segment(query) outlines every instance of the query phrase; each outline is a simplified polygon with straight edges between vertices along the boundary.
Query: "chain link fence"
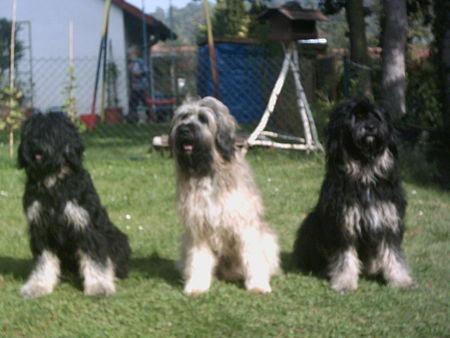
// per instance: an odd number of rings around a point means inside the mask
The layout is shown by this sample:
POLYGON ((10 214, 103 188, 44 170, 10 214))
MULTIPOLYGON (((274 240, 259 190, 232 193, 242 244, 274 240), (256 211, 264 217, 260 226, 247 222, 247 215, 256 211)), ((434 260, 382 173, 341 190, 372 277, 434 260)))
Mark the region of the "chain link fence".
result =
MULTIPOLYGON (((174 111, 187 96, 218 96, 230 109, 240 126, 241 137, 245 138, 257 125, 266 107, 270 95, 281 68, 284 55, 281 48, 231 43, 216 43, 216 54, 218 80, 215 85, 212 77, 208 45, 153 49, 149 66, 149 86, 145 103, 137 108, 139 119, 131 123, 127 117, 130 113, 130 91, 127 61, 118 59, 108 61, 105 67, 105 82, 100 81, 95 108, 92 109, 97 58, 74 59, 71 63, 73 67, 73 78, 69 75, 70 63, 66 58, 21 60, 18 66, 17 83, 24 96, 22 103, 25 115, 37 112, 46 112, 55 111, 65 113, 69 92, 74 96, 76 110, 82 121, 88 124, 93 122, 88 120, 95 114, 95 126, 90 130, 83 133, 87 141, 124 149, 124 153, 136 145, 151 146, 153 136, 167 133, 169 124, 174 111)), ((292 73, 288 75, 268 125, 270 130, 303 138, 302 125, 296 102, 297 98, 292 73)), ((315 102, 319 88, 326 88, 324 71, 329 72, 336 69, 333 58, 318 58, 310 53, 300 54, 301 80, 310 104, 315 102)))

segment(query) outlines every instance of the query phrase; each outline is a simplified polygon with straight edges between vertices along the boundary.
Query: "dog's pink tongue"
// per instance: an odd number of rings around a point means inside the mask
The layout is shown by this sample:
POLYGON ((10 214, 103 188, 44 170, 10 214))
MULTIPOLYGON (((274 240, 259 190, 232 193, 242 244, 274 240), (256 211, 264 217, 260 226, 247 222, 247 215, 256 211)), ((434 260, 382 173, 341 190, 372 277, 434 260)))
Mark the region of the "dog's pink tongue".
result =
POLYGON ((193 146, 189 144, 184 144, 186 145, 183 145, 184 150, 187 151, 191 151, 193 150, 193 146))
POLYGON ((37 160, 41 160, 42 156, 42 154, 38 153, 35 154, 35 159, 37 160))

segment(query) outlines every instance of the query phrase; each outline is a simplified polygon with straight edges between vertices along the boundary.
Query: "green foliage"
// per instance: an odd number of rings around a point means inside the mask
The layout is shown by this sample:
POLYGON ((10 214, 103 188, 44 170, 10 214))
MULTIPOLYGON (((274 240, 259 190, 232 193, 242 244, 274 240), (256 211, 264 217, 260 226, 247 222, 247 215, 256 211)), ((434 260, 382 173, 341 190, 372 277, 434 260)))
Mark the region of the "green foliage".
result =
POLYGON ((6 130, 10 132, 13 132, 19 128, 23 119, 23 114, 20 103, 23 95, 17 88, 13 87, 2 87, 0 90, 0 130, 6 130))
POLYGON ((67 114, 73 123, 77 117, 76 98, 74 94, 74 91, 76 87, 76 78, 74 72, 74 67, 71 65, 68 70, 68 80, 65 86, 64 87, 64 91, 66 95, 66 98, 63 104, 65 108, 67 114))
POLYGON ((110 107, 118 107, 120 103, 118 98, 117 91, 117 79, 119 75, 120 72, 115 62, 111 60, 107 62, 106 67, 106 75, 107 97, 107 106, 110 107))
POLYGON ((220 38, 247 38, 249 30, 250 17, 242 0, 218 0, 216 4, 212 18, 212 24, 214 36, 220 38))
POLYGON ((69 118, 77 127, 80 131, 84 131, 86 129, 86 125, 82 122, 78 114, 76 102, 76 98, 74 94, 74 90, 76 89, 76 80, 74 68, 71 64, 68 69, 68 79, 63 89, 63 92, 66 98, 63 103, 63 109, 69 118))
POLYGON ((400 144, 399 150, 401 161, 402 172, 404 177, 415 181, 422 184, 433 184, 436 180, 438 173, 437 165, 427 157, 431 144, 430 139, 430 134, 427 132, 422 132, 415 142, 404 142, 400 144))
POLYGON ((330 49, 337 48, 349 48, 349 41, 347 37, 347 32, 348 28, 344 12, 343 14, 342 12, 328 17, 329 21, 318 22, 317 25, 319 32, 320 37, 327 39, 327 44, 330 49))
MULTIPOLYGON (((226 0, 231 3, 228 9, 228 4, 223 0, 219 3, 209 3, 209 8, 212 9, 213 23, 215 19, 216 7, 219 7, 217 17, 219 22, 224 23, 223 27, 218 23, 213 29, 213 33, 215 37, 246 37, 264 40, 267 24, 258 21, 257 17, 265 7, 265 1, 254 1, 226 0), (226 21, 231 18, 233 21, 226 21)), ((168 41, 162 44, 168 44, 172 46, 187 45, 194 45, 199 41, 205 41, 206 37, 206 30, 203 6, 201 2, 190 2, 183 8, 178 8, 172 7, 172 24, 170 18, 170 13, 159 7, 152 15, 169 27, 172 26, 178 37, 176 41, 168 41)))
MULTIPOLYGON (((11 32, 12 26, 10 21, 4 18, 0 18, 0 78, 2 78, 6 75, 5 70, 9 69, 10 65, 10 54, 11 32)), ((15 44, 15 63, 22 57, 23 53, 23 46, 22 42, 16 39, 15 44)), ((16 25, 16 35, 19 30, 16 25)))
POLYGON ((436 65, 427 60, 412 64, 408 68, 407 95, 406 97, 407 113, 404 117, 405 122, 418 126, 428 128, 434 128, 442 126, 442 116, 441 112, 442 106, 439 97, 440 90, 439 85, 438 73, 436 65))
POLYGON ((267 36, 268 26, 268 22, 262 22, 257 19, 267 8, 264 3, 254 2, 251 6, 248 12, 249 18, 248 33, 248 37, 261 41, 265 41, 267 36))
POLYGON ((435 49, 434 55, 438 70, 441 75, 439 83, 441 88, 440 99, 443 105, 442 114, 446 130, 450 130, 450 113, 449 115, 450 108, 449 104, 450 100, 450 83, 449 79, 450 61, 448 54, 448 44, 450 34, 449 23, 450 3, 446 1, 433 0, 433 8, 436 15, 433 25, 433 32, 435 39, 432 45, 435 49))
POLYGON ((329 15, 333 15, 341 11, 342 8, 345 8, 347 1, 348 0, 319 0, 319 4, 321 11, 325 14, 329 15))
MULTIPOLYGON (((155 12, 150 14, 162 22, 168 27, 172 27, 173 31, 177 34, 178 38, 173 41, 167 41, 162 44, 168 44, 172 46, 195 45, 197 41, 197 35, 200 27, 204 26, 205 21, 203 7, 201 2, 189 2, 185 7, 181 8, 172 7, 172 23, 170 19, 170 13, 161 8, 157 8, 155 12)), ((210 3, 210 8, 214 8, 213 3, 210 3)), ((204 35, 202 37, 204 40, 204 35)))
POLYGON ((11 159, 13 157, 14 145, 14 134, 16 130, 20 128, 23 118, 23 114, 20 103, 23 97, 23 95, 17 88, 13 87, 0 87, 0 131, 4 130, 8 133, 9 137, 9 155, 11 159))

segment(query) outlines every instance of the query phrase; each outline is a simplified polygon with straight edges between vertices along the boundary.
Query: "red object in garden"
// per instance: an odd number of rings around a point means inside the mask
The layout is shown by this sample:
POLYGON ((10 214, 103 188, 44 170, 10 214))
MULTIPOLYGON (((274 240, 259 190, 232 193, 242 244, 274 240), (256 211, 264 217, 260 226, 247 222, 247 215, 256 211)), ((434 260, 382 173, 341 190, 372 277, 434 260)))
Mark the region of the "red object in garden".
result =
POLYGON ((168 105, 175 104, 176 102, 176 98, 161 100, 156 100, 148 99, 147 97, 146 101, 148 105, 168 105))
POLYGON ((83 115, 80 115, 80 118, 82 122, 86 124, 87 127, 89 132, 92 132, 93 128, 97 122, 97 115, 95 114, 87 114, 83 115))
POLYGON ((120 123, 122 119, 122 108, 106 108, 105 111, 105 122, 108 124, 112 124, 112 125, 120 123))

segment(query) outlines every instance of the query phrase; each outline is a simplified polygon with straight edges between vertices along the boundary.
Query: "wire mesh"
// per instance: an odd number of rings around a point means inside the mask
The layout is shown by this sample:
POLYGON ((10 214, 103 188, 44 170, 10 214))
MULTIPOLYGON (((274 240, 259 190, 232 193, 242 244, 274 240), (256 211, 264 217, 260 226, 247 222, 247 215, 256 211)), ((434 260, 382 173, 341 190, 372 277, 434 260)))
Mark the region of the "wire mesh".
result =
MULTIPOLYGON (((95 125, 92 130, 83 133, 86 140, 123 149, 123 154, 127 155, 126 149, 132 145, 151 146, 152 136, 166 134, 174 111, 187 96, 199 96, 214 95, 209 55, 207 51, 208 46, 169 49, 165 52, 152 53, 151 70, 154 92, 147 90, 145 103, 138 106, 138 120, 132 121, 128 120, 132 96, 126 59, 114 59, 114 73, 110 75, 107 64, 104 83, 99 85, 95 109, 92 108, 94 86, 97 63, 97 58, 76 58, 72 61, 73 67, 73 78, 69 73, 69 60, 65 58, 46 58, 22 59, 18 66, 17 85, 24 94, 22 105, 25 113, 55 111, 63 113, 67 111, 66 103, 70 92, 74 97, 76 110, 81 119, 86 122, 89 115, 95 114, 95 125)), ((260 46, 252 47, 244 53, 236 53, 236 49, 225 46, 217 55, 219 97, 230 109, 240 126, 240 130, 244 138, 254 129, 262 115, 275 82, 280 72, 284 54, 279 50, 266 49, 260 46)), ((287 80, 280 94, 273 114, 268 125, 268 130, 298 137, 303 137, 302 125, 296 102, 297 98, 292 74, 288 74, 287 80)), ((317 59, 308 57, 300 57, 300 63, 302 83, 309 100, 314 101, 317 84, 317 59)))

